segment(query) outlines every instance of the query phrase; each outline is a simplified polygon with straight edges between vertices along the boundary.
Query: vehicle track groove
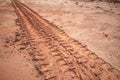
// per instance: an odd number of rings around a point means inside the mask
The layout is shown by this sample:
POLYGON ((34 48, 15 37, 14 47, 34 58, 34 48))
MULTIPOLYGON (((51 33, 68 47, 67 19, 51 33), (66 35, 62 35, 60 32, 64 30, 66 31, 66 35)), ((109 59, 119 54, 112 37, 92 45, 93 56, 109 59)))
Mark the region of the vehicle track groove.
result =
POLYGON ((104 61, 104 60, 100 58, 94 53, 90 51, 87 47, 82 45, 81 43, 74 39, 68 36, 64 31, 60 29, 56 26, 44 19, 35 12, 22 3, 16 0, 12 0, 12 4, 15 9, 19 19, 22 26, 26 31, 28 35, 30 43, 31 43, 31 47, 34 48, 34 53, 32 54, 35 64, 39 71, 43 74, 44 78, 44 80, 119 80, 120 78, 120 71, 114 68, 108 63, 104 61))

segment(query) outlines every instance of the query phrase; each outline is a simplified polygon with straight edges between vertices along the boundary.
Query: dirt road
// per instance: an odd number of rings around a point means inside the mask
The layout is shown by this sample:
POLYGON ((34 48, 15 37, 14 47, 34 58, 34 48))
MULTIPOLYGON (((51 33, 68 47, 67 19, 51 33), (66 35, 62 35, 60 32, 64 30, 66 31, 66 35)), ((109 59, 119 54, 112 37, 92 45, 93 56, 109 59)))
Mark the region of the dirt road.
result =
POLYGON ((119 80, 120 78, 120 71, 119 71, 111 66, 110 64, 106 62, 102 59, 98 57, 94 52, 93 54, 90 50, 89 51, 85 45, 83 45, 77 41, 68 36, 65 32, 61 30, 54 25, 45 20, 35 12, 29 8, 27 6, 16 0, 12 0, 12 4, 15 9, 22 27, 22 28, 26 30, 28 36, 27 36, 30 42, 31 46, 33 50, 33 54, 32 52, 31 55, 33 58, 34 64, 36 67, 36 68, 43 77, 43 80, 119 80))

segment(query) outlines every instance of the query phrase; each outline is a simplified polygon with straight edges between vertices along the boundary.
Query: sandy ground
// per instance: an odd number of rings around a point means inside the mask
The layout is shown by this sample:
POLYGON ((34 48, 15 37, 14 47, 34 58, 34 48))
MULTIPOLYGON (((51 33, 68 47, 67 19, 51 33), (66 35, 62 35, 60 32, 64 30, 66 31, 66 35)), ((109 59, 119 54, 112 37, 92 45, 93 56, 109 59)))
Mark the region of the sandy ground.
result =
POLYGON ((25 39, 24 34, 22 35, 20 35, 24 32, 21 32, 20 27, 15 24, 15 21, 17 17, 15 13, 13 8, 11 6, 9 2, 3 2, 0 6, 0 80, 41 80, 38 78, 39 76, 37 72, 32 63, 28 54, 28 50, 29 46, 27 42, 26 41, 26 37, 25 39))
POLYGON ((44 18, 48 20, 52 23, 56 25, 60 28, 64 30, 68 35, 80 41, 82 44, 87 45, 87 46, 91 51, 95 52, 98 56, 102 58, 107 62, 108 62, 114 66, 115 68, 120 69, 120 22, 120 4, 109 3, 103 2, 82 2, 78 0, 74 1, 75 0, 33 0, 35 1, 31 0, 27 1, 28 0, 21 0, 22 2, 26 4, 31 8, 41 15, 44 18))
MULTIPOLYGON (((70 36, 78 40, 83 44, 87 46, 90 50, 94 52, 100 57, 114 66, 115 68, 120 69, 120 18, 120 4, 107 3, 103 2, 99 3, 95 2, 91 3, 92 2, 80 2, 78 1, 76 2, 72 0, 24 0, 20 0, 41 15, 43 17, 56 25, 61 29, 62 29, 70 36)), ((19 34, 22 34, 20 27, 15 24, 15 21, 17 17, 15 13, 13 8, 11 7, 10 2, 9 0, 5 2, 1 0, 0 3, 0 80, 40 80, 38 76, 38 74, 33 65, 28 54, 28 48, 29 45, 24 44, 24 41, 26 41, 26 38, 19 34)))

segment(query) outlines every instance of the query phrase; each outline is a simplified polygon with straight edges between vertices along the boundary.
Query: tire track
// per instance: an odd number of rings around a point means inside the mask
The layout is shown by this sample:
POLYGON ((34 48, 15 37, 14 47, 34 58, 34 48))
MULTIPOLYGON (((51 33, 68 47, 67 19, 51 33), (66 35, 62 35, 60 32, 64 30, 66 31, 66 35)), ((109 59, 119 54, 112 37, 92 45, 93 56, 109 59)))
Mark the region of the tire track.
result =
POLYGON ((18 1, 14 0, 12 0, 13 7, 15 8, 20 21, 23 26, 22 26, 26 31, 29 37, 29 40, 31 44, 31 47, 34 48, 34 52, 32 55, 35 62, 35 64, 38 69, 43 75, 45 80, 119 80, 120 78, 120 72, 112 67, 109 63, 105 62, 104 60, 100 58, 89 50, 87 48, 77 41, 68 36, 65 32, 61 30, 54 25, 45 20, 35 12, 29 8, 25 5, 18 1))

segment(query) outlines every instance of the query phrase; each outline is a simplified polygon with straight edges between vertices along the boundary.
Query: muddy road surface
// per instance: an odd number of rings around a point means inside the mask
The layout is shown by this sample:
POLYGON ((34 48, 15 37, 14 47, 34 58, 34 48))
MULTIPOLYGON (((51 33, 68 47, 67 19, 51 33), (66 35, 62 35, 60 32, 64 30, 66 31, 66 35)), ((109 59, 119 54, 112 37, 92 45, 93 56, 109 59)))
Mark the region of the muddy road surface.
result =
POLYGON ((108 63, 104 61, 104 60, 100 58, 94 53, 90 51, 87 47, 76 40, 70 37, 63 31, 56 26, 52 24, 48 21, 44 19, 35 12, 28 7, 24 4, 16 0, 12 0, 12 4, 16 11, 16 13, 18 16, 18 21, 19 21, 22 28, 26 31, 28 39, 31 45, 33 52, 31 53, 30 54, 34 63, 35 66, 39 73, 42 77, 43 80, 119 80, 120 78, 120 71, 114 68, 108 63))

